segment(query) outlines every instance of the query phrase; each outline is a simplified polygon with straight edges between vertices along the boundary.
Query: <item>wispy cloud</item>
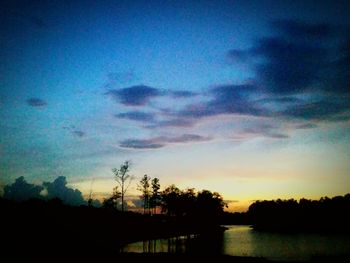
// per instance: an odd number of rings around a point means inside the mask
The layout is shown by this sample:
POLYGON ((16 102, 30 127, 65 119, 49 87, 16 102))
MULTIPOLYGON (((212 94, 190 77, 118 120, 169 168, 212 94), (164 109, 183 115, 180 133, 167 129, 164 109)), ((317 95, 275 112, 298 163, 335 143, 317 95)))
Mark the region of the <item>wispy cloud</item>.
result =
POLYGON ((243 130, 243 134, 247 135, 260 136, 277 139, 285 139, 289 138, 289 135, 285 133, 281 132, 281 130, 278 126, 270 124, 271 123, 259 123, 253 122, 249 127, 245 127, 243 130))
POLYGON ((193 92, 189 91, 182 90, 178 91, 169 91, 168 94, 173 97, 176 98, 188 98, 198 95, 198 93, 193 92))
POLYGON ((294 127, 296 129, 311 129, 316 128, 319 126, 313 123, 305 123, 303 124, 299 124, 294 127))
POLYGON ((148 139, 129 139, 125 140, 120 143, 120 147, 126 148, 141 149, 155 149, 163 147, 169 144, 189 143, 194 142, 199 142, 208 141, 212 139, 211 137, 205 137, 200 135, 192 134, 183 134, 183 135, 172 137, 161 136, 148 139))
POLYGON ((85 136, 85 132, 79 130, 76 130, 72 131, 73 135, 78 136, 76 137, 80 137, 80 138, 85 136))
POLYGON ((106 94, 109 95, 118 102, 127 106, 143 106, 145 105, 153 98, 161 95, 161 93, 158 89, 151 87, 143 85, 138 85, 120 89, 116 89, 108 91, 106 94))
POLYGON ((132 121, 147 122, 152 122, 156 119, 155 118, 153 113, 138 111, 128 111, 130 112, 120 113, 115 115, 116 118, 134 120, 132 121))
POLYGON ((144 85, 137 85, 133 86, 119 89, 112 89, 105 93, 110 96, 118 102, 126 106, 146 106, 153 98, 162 97, 169 97, 177 99, 180 98, 189 98, 198 95, 197 93, 191 91, 183 90, 179 90, 175 91, 159 89, 157 88, 144 85))
POLYGON ((26 101, 29 106, 36 107, 43 107, 47 105, 47 102, 39 98, 29 98, 31 99, 27 99, 27 101, 26 101))

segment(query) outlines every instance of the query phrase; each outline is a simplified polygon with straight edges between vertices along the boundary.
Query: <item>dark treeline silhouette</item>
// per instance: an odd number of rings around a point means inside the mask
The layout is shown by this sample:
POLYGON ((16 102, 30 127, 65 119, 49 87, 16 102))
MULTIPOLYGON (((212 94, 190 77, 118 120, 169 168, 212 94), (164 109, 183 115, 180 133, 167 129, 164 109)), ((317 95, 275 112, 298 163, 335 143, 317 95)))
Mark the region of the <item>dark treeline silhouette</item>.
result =
POLYGON ((314 200, 300 199, 299 202, 293 199, 285 200, 280 199, 269 201, 257 201, 250 205, 247 214, 247 218, 256 230, 263 230, 285 232, 345 232, 350 233, 350 212, 350 193, 343 196, 337 196, 332 198, 324 197, 319 200, 314 200))
MULTIPOLYGON (((219 225, 225 204, 220 194, 205 190, 197 192, 192 188, 182 191, 173 184, 160 192, 160 183, 158 178, 151 179, 145 176, 146 182, 143 193, 145 214, 125 211, 121 201, 123 191, 118 188, 124 189, 124 195, 128 185, 121 181, 119 185, 113 188, 113 193, 110 198, 105 199, 101 207, 93 206, 94 201, 90 196, 88 201, 84 200, 80 191, 67 187, 66 177, 59 177, 52 182, 45 182, 40 185, 30 184, 21 176, 15 182, 4 187, 4 194, 0 201, 1 223, 6 226, 2 232, 3 250, 6 251, 14 248, 22 251, 39 245, 41 249, 51 253, 58 249, 65 253, 82 250, 109 251, 113 253, 120 252, 125 244, 134 241, 171 237, 182 235, 212 233, 219 233, 224 230, 219 225)), ((115 174, 127 175, 128 168, 126 172, 114 171, 115 174)))
MULTIPOLYGON (((193 187, 182 190, 173 184, 160 191, 160 180, 144 175, 140 181, 139 188, 143 205, 139 213, 127 211, 123 205, 122 196, 127 190, 131 176, 127 176, 129 171, 129 167, 123 167, 124 163, 118 171, 114 169, 115 176, 124 176, 114 188, 111 197, 104 200, 103 205, 99 207, 92 205, 96 202, 90 196, 88 201, 84 200, 80 191, 67 187, 66 177, 59 177, 52 182, 45 182, 40 185, 29 184, 23 177, 17 178, 14 183, 4 187, 4 194, 0 201, 0 209, 2 228, 2 251, 8 252, 14 249, 29 253, 35 249, 55 254, 59 251, 65 255, 79 251, 94 253, 100 255, 111 255, 120 254, 127 243, 136 241, 194 235, 200 237, 200 246, 191 246, 193 253, 208 255, 209 251, 220 254, 224 228, 220 224, 250 224, 257 230, 287 232, 326 232, 336 231, 350 233, 349 226, 350 194, 330 198, 324 197, 317 201, 302 199, 298 201, 293 199, 287 200, 259 201, 254 202, 245 213, 232 213, 224 212, 226 204, 220 194, 208 190, 196 191, 193 187), (207 248, 204 244, 213 244, 207 248)), ((167 256, 159 256, 161 260, 170 260, 167 256)))
POLYGON ((227 206, 222 197, 219 193, 206 190, 196 192, 194 188, 189 188, 185 190, 181 190, 174 185, 171 185, 161 192, 161 203, 162 211, 171 216, 196 220, 200 219, 212 224, 218 224, 223 215, 225 206, 227 206))

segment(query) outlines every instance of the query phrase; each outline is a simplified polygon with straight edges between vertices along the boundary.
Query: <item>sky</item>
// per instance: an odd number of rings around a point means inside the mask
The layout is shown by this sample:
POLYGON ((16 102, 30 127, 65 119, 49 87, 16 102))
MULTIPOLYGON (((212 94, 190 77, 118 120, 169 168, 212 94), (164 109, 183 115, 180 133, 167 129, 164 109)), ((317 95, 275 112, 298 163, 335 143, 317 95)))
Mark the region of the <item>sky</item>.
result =
POLYGON ((22 175, 29 182, 38 184, 62 176, 66 177, 68 184, 87 194, 92 190, 96 198, 110 194, 115 183, 111 169, 119 166, 126 160, 132 160, 131 174, 135 177, 128 195, 138 195, 136 184, 144 174, 159 178, 163 188, 173 183, 183 189, 190 187, 220 192, 228 203, 230 211, 243 211, 256 199, 297 198, 303 197, 317 199, 323 196, 343 195, 350 192, 350 18, 350 5, 347 1, 119 1, 0 1, 0 183, 3 187, 22 175))

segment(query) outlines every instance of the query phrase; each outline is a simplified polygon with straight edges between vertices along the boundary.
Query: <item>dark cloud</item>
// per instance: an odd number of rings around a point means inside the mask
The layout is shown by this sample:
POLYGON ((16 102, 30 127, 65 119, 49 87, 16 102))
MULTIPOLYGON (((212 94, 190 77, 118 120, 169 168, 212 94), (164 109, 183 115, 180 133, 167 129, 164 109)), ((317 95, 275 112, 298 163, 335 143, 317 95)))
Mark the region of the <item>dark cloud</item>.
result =
POLYGON ((146 128, 150 128, 152 129, 156 128, 169 127, 191 127, 194 125, 195 121, 194 119, 188 118, 184 118, 179 117, 175 118, 166 120, 159 121, 152 124, 146 126, 146 128))
POLYGON ((327 39, 333 35, 334 29, 330 25, 326 24, 307 24, 301 21, 289 20, 279 20, 272 22, 272 27, 276 29, 283 35, 287 35, 292 38, 300 39, 304 41, 308 41, 312 40, 321 41, 327 39))
POLYGON ((267 98, 261 99, 256 102, 261 103, 263 104, 266 103, 288 104, 295 104, 302 103, 303 101, 303 100, 293 97, 269 97, 267 98))
POLYGON ((42 107, 47 105, 47 102, 41 99, 37 98, 31 98, 27 100, 27 104, 30 106, 35 107, 42 107))
POLYGON ((66 178, 67 177, 61 176, 57 178, 52 182, 44 182, 43 185, 47 191, 47 195, 46 198, 49 199, 58 198, 62 200, 64 204, 75 205, 81 205, 86 204, 86 202, 83 197, 81 192, 78 190, 67 187, 67 183, 66 178))
POLYGON ((119 113, 121 114, 116 114, 115 117, 123 119, 127 119, 136 121, 145 122, 153 122, 155 119, 154 114, 152 113, 143 112, 139 111, 129 111, 131 112, 119 113))
POLYGON ((340 95, 340 96, 345 95, 350 96, 350 35, 348 35, 347 38, 338 49, 336 57, 329 63, 322 73, 322 82, 320 85, 322 89, 329 93, 336 93, 340 95))
POLYGON ((199 95, 197 93, 189 91, 184 90, 172 91, 159 89, 143 85, 136 85, 138 86, 133 86, 125 88, 119 89, 113 89, 105 93, 113 98, 118 102, 123 104, 127 106, 144 106, 153 98, 163 96, 163 97, 182 98, 188 98, 199 95))
POLYGON ((43 187, 38 185, 31 184, 26 182, 23 176, 17 178, 14 183, 10 185, 6 185, 4 188, 4 198, 12 200, 21 201, 30 200, 28 199, 37 198, 43 198, 40 194, 43 189, 43 187))
POLYGON ((255 85, 222 85, 211 88, 208 92, 204 93, 207 97, 201 102, 194 103, 186 106, 178 111, 166 110, 162 110, 162 115, 166 116, 166 119, 158 121, 146 126, 146 128, 179 127, 191 127, 202 118, 224 114, 232 114, 256 116, 266 116, 269 114, 269 110, 263 107, 262 103, 255 99, 254 97, 259 90, 255 85))
POLYGON ((145 140, 141 139, 126 139, 120 143, 120 147, 126 148, 141 149, 155 149, 160 148, 165 146, 165 145, 161 143, 157 143, 156 140, 152 139, 145 140))
POLYGON ((276 94, 294 94, 307 91, 313 89, 317 82, 321 70, 326 64, 327 50, 318 44, 304 43, 295 43, 284 37, 261 38, 252 51, 252 55, 261 56, 265 62, 255 65, 255 72, 257 76, 257 82, 267 91, 276 94))
POLYGON ((155 88, 143 85, 139 85, 137 86, 133 86, 121 89, 116 89, 108 91, 106 94, 109 95, 118 102, 119 102, 127 106, 143 106, 147 104, 152 98, 163 95, 161 91, 155 88))
POLYGON ((169 137, 163 138, 164 142, 175 143, 181 143, 196 142, 207 141, 212 139, 210 137, 206 137, 194 134, 183 134, 183 135, 175 137, 173 137, 167 138, 169 137))
POLYGON ((266 114, 264 109, 257 103, 251 98, 258 90, 256 86, 252 85, 224 85, 222 86, 217 86, 210 90, 211 99, 205 102, 196 104, 190 105, 183 110, 177 113, 178 116, 186 117, 199 118, 216 115, 223 114, 239 114, 259 116, 266 114))
POLYGON ((264 62, 256 62, 254 69, 256 76, 255 82, 269 92, 275 94, 296 94, 308 91, 323 91, 326 89, 331 92, 344 91, 346 85, 349 94, 348 84, 350 63, 349 62, 350 53, 346 39, 349 37, 343 33, 339 33, 334 27, 324 24, 309 24, 298 21, 286 20, 280 20, 272 23, 273 29, 278 33, 271 37, 264 37, 257 40, 250 49, 242 50, 230 50, 227 56, 240 57, 246 57, 252 60, 261 60, 264 62), (334 43, 344 38, 344 43, 340 48, 334 43), (345 79, 341 85, 336 85, 339 79, 345 79))
POLYGON ((80 138, 85 136, 85 132, 79 130, 76 130, 72 131, 73 135, 78 136, 76 137, 80 137, 80 138))
POLYGON ((348 120, 350 117, 349 108, 350 110, 350 103, 347 99, 333 98, 326 98, 313 102, 306 102, 302 104, 298 104, 297 106, 290 107, 283 111, 279 113, 282 117, 286 118, 295 119, 314 120, 319 121, 323 120, 330 121, 348 120))
POLYGON ((194 134, 182 134, 184 135, 173 137, 166 137, 164 136, 156 137, 149 139, 129 139, 125 140, 120 143, 120 146, 124 148, 143 149, 155 149, 160 148, 172 143, 176 144, 177 143, 183 143, 198 142, 207 141, 211 140, 211 137, 206 137, 194 134))
MULTIPOLYGON (((155 116, 145 112, 133 112, 119 113, 116 117, 144 122, 148 122, 146 128, 179 127, 191 127, 204 118, 227 114, 259 117, 276 118, 283 121, 289 121, 302 120, 311 123, 315 121, 342 121, 350 119, 350 87, 350 37, 333 26, 325 24, 310 24, 299 21, 287 20, 279 20, 271 23, 274 35, 257 39, 250 48, 243 50, 233 49, 228 52, 229 58, 234 61, 250 63, 256 76, 248 84, 236 85, 222 85, 216 86, 201 94, 201 100, 189 104, 178 110, 162 111, 160 120, 155 120, 155 116)), ((124 105, 145 106, 153 97, 164 96, 176 98, 192 97, 199 94, 188 91, 167 91, 140 85, 118 90, 112 90, 107 93, 124 105)), ((147 140, 137 140, 131 139, 122 142, 121 146, 133 148, 159 148, 171 142, 160 138, 154 138, 147 140)), ((286 134, 277 130, 257 127, 251 133, 273 138, 289 138, 286 134)), ((306 126, 294 127, 298 129, 313 128, 306 126)))
POLYGON ((350 103, 348 103, 350 96, 350 47, 349 34, 327 24, 309 24, 298 21, 286 20, 281 20, 271 23, 276 35, 258 39, 251 48, 244 50, 229 50, 228 56, 243 58, 250 63, 252 63, 255 74, 254 84, 259 88, 259 94, 265 96, 265 98, 255 101, 255 105, 248 101, 239 100, 244 103, 244 111, 236 107, 222 106, 232 112, 237 111, 252 115, 266 114, 266 116, 277 116, 283 119, 300 119, 309 120, 340 121, 349 119, 350 103), (305 95, 305 99, 300 99, 305 95))
POLYGON ((175 98, 187 98, 192 97, 197 95, 199 94, 189 91, 181 90, 179 91, 171 91, 169 92, 170 96, 174 97, 175 98))

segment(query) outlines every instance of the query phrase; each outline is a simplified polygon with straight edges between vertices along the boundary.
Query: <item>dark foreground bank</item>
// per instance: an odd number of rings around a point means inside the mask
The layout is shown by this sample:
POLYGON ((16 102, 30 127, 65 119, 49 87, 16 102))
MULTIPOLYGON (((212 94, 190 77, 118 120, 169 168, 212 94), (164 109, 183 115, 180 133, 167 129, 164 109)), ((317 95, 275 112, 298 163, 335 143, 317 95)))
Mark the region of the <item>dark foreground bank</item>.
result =
POLYGON ((120 259, 128 260, 130 262, 135 262, 131 260, 141 260, 145 262, 223 262, 240 263, 238 262, 247 263, 253 263, 266 262, 264 263, 273 262, 349 262, 350 258, 350 255, 342 256, 320 256, 314 257, 308 261, 276 261, 268 260, 264 258, 256 257, 242 257, 238 256, 218 255, 202 255, 180 254, 176 254, 158 253, 154 254, 134 253, 125 253, 120 255, 120 259))

